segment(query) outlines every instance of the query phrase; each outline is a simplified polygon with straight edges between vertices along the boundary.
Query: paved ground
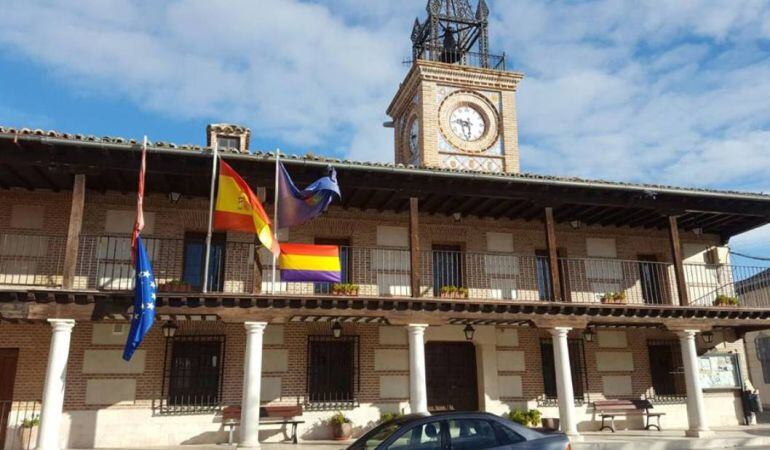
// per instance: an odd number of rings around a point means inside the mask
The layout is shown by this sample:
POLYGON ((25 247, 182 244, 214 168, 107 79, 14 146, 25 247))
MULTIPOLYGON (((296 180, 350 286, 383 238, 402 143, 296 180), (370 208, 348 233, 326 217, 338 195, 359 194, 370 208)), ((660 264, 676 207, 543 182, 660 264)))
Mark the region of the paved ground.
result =
MULTIPOLYGON (((574 442, 572 446, 573 450, 658 450, 681 449, 698 450, 732 448, 748 448, 752 450, 770 449, 770 424, 761 424, 756 426, 746 427, 733 427, 716 429, 714 437, 706 439, 698 439, 686 438, 683 430, 649 431, 629 431, 621 430, 616 433, 604 432, 587 432, 582 434, 582 440, 574 442)), ((295 445, 288 443, 265 443, 261 445, 264 450, 302 450, 309 449, 338 450, 346 448, 349 443, 324 441, 311 441, 295 445)), ((227 450, 236 448, 226 445, 187 445, 172 447, 158 447, 153 450, 227 450)))

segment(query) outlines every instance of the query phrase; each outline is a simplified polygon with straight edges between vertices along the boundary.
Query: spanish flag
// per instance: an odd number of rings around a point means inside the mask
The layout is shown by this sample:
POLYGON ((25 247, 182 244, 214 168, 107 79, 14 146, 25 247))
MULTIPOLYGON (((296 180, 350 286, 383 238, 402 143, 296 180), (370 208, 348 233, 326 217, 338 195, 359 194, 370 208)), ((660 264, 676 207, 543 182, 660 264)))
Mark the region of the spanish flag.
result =
POLYGON ((341 282, 341 266, 339 252, 339 247, 332 245, 316 245, 283 243, 281 247, 278 267, 281 271, 281 280, 285 282, 341 282))
POLYGON ((264 246, 277 256, 280 251, 280 247, 271 228, 271 223, 260 201, 247 184, 228 164, 220 159, 220 169, 218 183, 218 189, 213 222, 213 227, 220 230, 230 230, 255 233, 264 246))

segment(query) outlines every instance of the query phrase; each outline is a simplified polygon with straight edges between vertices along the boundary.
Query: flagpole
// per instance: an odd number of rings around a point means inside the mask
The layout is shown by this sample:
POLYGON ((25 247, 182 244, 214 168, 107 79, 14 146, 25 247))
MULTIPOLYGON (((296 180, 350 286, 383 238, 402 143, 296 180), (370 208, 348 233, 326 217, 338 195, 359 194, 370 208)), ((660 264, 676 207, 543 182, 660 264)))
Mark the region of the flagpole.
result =
POLYGON ((210 196, 209 213, 205 247, 205 254, 202 292, 207 293, 209 288, 208 283, 209 275, 210 255, 212 234, 212 230, 215 195, 215 190, 217 178, 218 152, 218 143, 215 135, 212 148, 213 152, 212 172, 211 175, 210 196))
MULTIPOLYGON (((278 208, 278 202, 279 194, 278 196, 279 180, 279 169, 280 149, 276 149, 275 179, 274 190, 274 205, 273 226, 275 239, 278 240, 278 231, 279 227, 277 214, 278 208)), ((276 274, 277 258, 275 252, 271 250, 272 256, 272 278, 271 293, 275 294, 276 288, 276 274)))

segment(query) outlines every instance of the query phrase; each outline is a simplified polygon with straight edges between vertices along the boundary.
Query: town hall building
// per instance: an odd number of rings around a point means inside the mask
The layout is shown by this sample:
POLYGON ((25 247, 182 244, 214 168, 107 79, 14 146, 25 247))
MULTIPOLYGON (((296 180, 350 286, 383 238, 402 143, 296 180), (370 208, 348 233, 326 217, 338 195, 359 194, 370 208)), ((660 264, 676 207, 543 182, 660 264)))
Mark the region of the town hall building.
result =
POLYGON ((376 424, 384 414, 481 409, 498 415, 535 409, 573 438, 600 427, 599 403, 614 400, 644 401, 660 416, 618 416, 614 426, 639 430, 659 418, 659 428, 686 430, 688 436, 708 436, 715 427, 744 424, 747 406, 742 394, 749 376, 743 335, 770 328, 770 289, 747 289, 745 285, 770 286, 770 271, 731 264, 728 246, 731 237, 770 223, 770 195, 536 175, 521 172, 517 117, 516 93, 527 86, 505 57, 490 53, 486 1, 429 0, 426 18, 414 22, 412 64, 387 109, 394 138, 394 164, 358 162, 315 156, 280 156, 296 184, 303 186, 335 167, 342 195, 324 214, 303 226, 278 231, 280 241, 336 245, 340 248, 343 284, 271 282, 272 258, 251 234, 219 231, 213 235, 209 271, 204 263, 213 149, 244 178, 272 213, 276 154, 251 147, 248 127, 214 123, 206 129, 206 146, 154 142, 148 145, 144 239, 158 285, 156 323, 129 363, 120 359, 132 312, 134 275, 130 254, 141 146, 137 140, 0 126, 0 261, 0 441, 7 448, 110 448, 228 442, 229 437, 246 447, 274 441, 330 439, 329 418, 339 410, 352 421, 355 437, 376 424), (242 422, 240 417, 260 411, 280 420, 242 422))

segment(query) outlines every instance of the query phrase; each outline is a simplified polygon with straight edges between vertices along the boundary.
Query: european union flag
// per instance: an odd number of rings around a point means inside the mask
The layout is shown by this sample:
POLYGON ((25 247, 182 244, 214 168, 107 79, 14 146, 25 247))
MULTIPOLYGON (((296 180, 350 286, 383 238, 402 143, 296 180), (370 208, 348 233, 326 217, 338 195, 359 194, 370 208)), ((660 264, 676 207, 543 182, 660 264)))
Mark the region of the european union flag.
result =
POLYGON ((150 261, 142 241, 141 237, 137 237, 136 255, 135 259, 136 269, 136 274, 134 308, 133 312, 131 325, 123 355, 124 360, 129 361, 147 333, 153 325, 155 317, 155 312, 156 294, 157 290, 155 280, 150 261))
POLYGON ((328 175, 317 180, 301 191, 295 186, 283 164, 279 163, 280 169, 278 183, 278 202, 277 221, 280 228, 296 226, 306 222, 325 211, 335 196, 341 197, 340 190, 338 185, 334 168, 330 167, 328 175))

